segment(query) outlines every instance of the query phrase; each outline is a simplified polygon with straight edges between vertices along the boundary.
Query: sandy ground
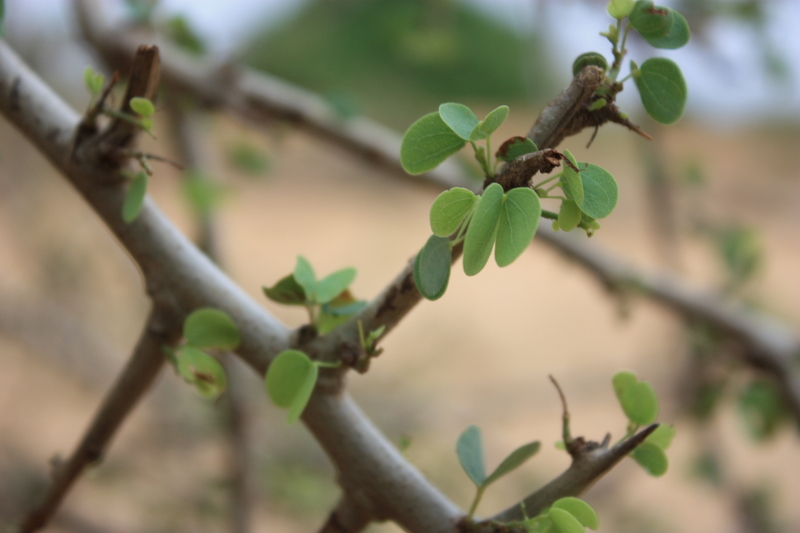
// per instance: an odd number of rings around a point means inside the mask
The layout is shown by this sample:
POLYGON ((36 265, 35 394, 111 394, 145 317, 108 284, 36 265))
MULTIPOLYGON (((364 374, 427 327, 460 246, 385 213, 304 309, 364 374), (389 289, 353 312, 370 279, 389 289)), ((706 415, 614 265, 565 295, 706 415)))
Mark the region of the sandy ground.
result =
MULTIPOLYGON (((741 430, 729 401, 702 435, 678 411, 681 374, 686 362, 685 333, 672 313, 635 299, 627 314, 589 275, 537 243, 515 263, 502 270, 491 264, 477 278, 467 278, 457 266, 444 299, 422 303, 384 343, 385 351, 367 375, 350 377, 351 393, 392 440, 411 439, 407 457, 459 504, 467 507, 473 492, 452 451, 459 433, 470 423, 482 427, 490 466, 523 441, 541 439, 542 451, 530 463, 489 490, 478 512, 490 513, 506 507, 567 467, 568 459, 552 445, 559 438, 560 404, 546 375, 556 375, 570 400, 574 433, 599 440, 608 432, 621 437, 625 422, 611 391, 610 378, 619 369, 632 369, 653 383, 663 402, 661 420, 677 424, 678 435, 670 452, 671 469, 663 479, 651 479, 631 461, 619 466, 586 495, 601 513, 602 531, 728 532, 738 528, 731 499, 689 475, 698 440, 709 439, 727 462, 734 488, 765 486, 773 492, 778 520, 799 525, 800 457, 796 434, 786 429, 764 446, 750 443, 741 430)), ((139 273, 82 201, 6 123, 0 123, 0 432, 0 520, 15 516, 46 474, 48 460, 56 454, 66 455, 75 444, 134 342, 147 309, 139 273)), ((384 174, 367 164, 294 133, 268 141, 217 116, 209 123, 209 167, 232 191, 217 220, 225 267, 244 289, 287 324, 300 326, 305 314, 266 302, 260 290, 292 270, 297 253, 306 256, 321 275, 351 264, 359 269, 353 292, 369 299, 404 266, 429 236, 427 211, 436 192, 384 174), (273 157, 272 172, 255 180, 230 169, 220 148, 242 139, 261 144, 273 157)), ((221 408, 198 397, 168 369, 154 390, 124 426, 103 465, 89 472, 67 499, 64 512, 119 531, 224 531, 227 447, 219 429, 221 408)), ((800 325, 800 285, 797 281, 800 187, 796 130, 721 131, 685 124, 654 130, 666 172, 677 177, 689 161, 701 158, 708 183, 699 194, 681 190, 677 197, 682 271, 702 288, 718 282, 720 269, 707 242, 689 235, 689 218, 698 214, 714 221, 742 221, 758 228, 767 260, 747 294, 795 329, 800 325)), ((338 498, 332 470, 302 426, 286 427, 282 413, 269 404, 258 378, 245 372, 240 385, 247 390, 259 494, 256 530, 280 533, 314 530, 338 498)), ((640 139, 615 129, 605 129, 590 150, 584 149, 588 134, 569 143, 578 158, 607 167, 620 182, 621 204, 592 241, 645 268, 662 267, 645 199, 640 139)), ((150 190, 158 204, 182 228, 192 233, 191 215, 180 196, 176 172, 161 166, 150 190)), ((504 126, 500 136, 527 130, 530 111, 504 126)), ((147 147, 162 154, 171 150, 166 142, 147 147)), ((398 531, 394 526, 380 525, 370 531, 398 531)), ((67 522, 52 531, 76 529, 67 522)))

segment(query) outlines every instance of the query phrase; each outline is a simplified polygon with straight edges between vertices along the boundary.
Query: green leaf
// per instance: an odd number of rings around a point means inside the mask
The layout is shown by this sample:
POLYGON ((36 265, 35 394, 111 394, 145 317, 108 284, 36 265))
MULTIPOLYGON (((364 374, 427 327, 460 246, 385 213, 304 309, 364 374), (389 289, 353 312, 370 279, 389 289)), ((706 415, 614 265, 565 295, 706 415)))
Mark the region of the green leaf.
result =
POLYGON ((503 203, 503 187, 496 183, 492 183, 486 189, 481 197, 466 234, 464 245, 464 257, 463 264, 465 273, 469 276, 475 275, 483 269, 487 262, 495 242, 500 215, 503 203))
POLYGON ((185 197, 192 208, 195 212, 202 215, 206 215, 219 205, 226 195, 227 189, 212 179, 196 171, 189 171, 185 176, 182 189, 185 197))
POLYGON ((523 445, 516 449, 504 459, 501 463, 485 480, 482 485, 487 486, 503 476, 509 473, 520 466, 539 451, 540 447, 540 443, 536 441, 523 445))
POLYGON ((405 171, 414 176, 432 170, 450 156, 457 153, 467 142, 460 137, 443 121, 438 112, 434 112, 424 116, 411 125, 404 135, 400 152, 401 163, 405 171))
POLYGON ((455 103, 447 103, 439 105, 439 114, 444 123, 457 135, 462 139, 466 141, 470 140, 473 131, 479 122, 475 114, 466 105, 455 103))
POLYGON ((329 302, 344 291, 354 280, 357 274, 356 269, 351 267, 339 270, 329 275, 317 282, 315 286, 316 302, 320 304, 324 304, 329 302))
POLYGON ((460 463, 465 472, 475 485, 479 487, 483 485, 486 480, 486 476, 484 462, 484 455, 482 446, 481 431, 477 426, 471 425, 459 436, 456 447, 457 454, 460 463))
POLYGON ((84 70, 83 77, 85 86, 93 96, 97 96, 102 91, 105 81, 104 76, 100 73, 95 73, 93 69, 88 65, 84 70))
POLYGON ((673 10, 674 21, 668 33, 659 37, 644 37, 647 42, 653 47, 663 49, 677 49, 682 47, 687 44, 690 39, 690 28, 685 18, 679 13, 673 10))
POLYGON ((564 162, 562 175, 560 179, 560 184, 567 198, 574 201, 579 206, 583 205, 584 197, 583 184, 579 174, 576 171, 578 164, 575 158, 566 148, 562 153, 574 167, 573 169, 568 163, 564 162))
POLYGON ((757 441, 761 441, 775 434, 786 416, 785 408, 781 399, 781 394, 772 383, 764 380, 757 380, 750 383, 739 395, 737 399, 737 405, 740 418, 744 424, 750 437, 757 441))
POLYGON ((143 170, 132 177, 128 186, 123 200, 122 215, 123 220, 127 223, 133 222, 138 216, 143 205, 146 193, 148 178, 147 174, 143 170))
POLYGON ((459 187, 456 187, 449 190, 442 192, 435 200, 431 207, 430 214, 430 223, 433 233, 441 237, 447 237, 456 231, 463 220, 472 209, 478 198, 473 192, 467 189, 459 187))
POLYGON ((648 114, 655 120, 663 124, 671 124, 678 120, 682 115, 687 99, 687 89, 685 81, 679 68, 673 61, 665 58, 651 58, 644 62, 634 75, 634 79, 644 107, 648 114))
POLYGON ((451 250, 448 238, 432 235, 417 256, 414 265, 414 281, 421 295, 429 300, 437 300, 445 293, 449 280, 451 268, 451 250))
POLYGON ((675 17, 675 12, 671 9, 659 6, 655 6, 652 1, 644 0, 638 0, 629 16, 630 23, 644 39, 663 37, 669 33, 674 23, 675 17))
POLYGON ((569 231, 578 226, 582 218, 582 212, 575 202, 571 200, 563 200, 558 215, 558 224, 561 230, 565 231, 569 231))
POLYGON ((658 400, 652 387, 649 383, 638 380, 635 374, 628 372, 619 372, 614 376, 612 381, 615 392, 624 412, 630 421, 641 426, 648 425, 655 421, 658 414, 658 400))
POLYGON ((645 441, 636 448, 631 454, 638 464, 644 468, 652 477, 661 477, 668 469, 668 460, 666 455, 662 448, 650 442, 645 441))
POLYGON ((304 257, 298 255, 296 265, 293 272, 293 275, 298 284, 302 287, 306 295, 307 302, 316 302, 316 276, 312 266, 304 257))
POLYGON ((534 142, 526 137, 517 136, 509 139, 503 143, 497 151, 496 156, 499 159, 508 162, 515 160, 518 157, 525 154, 538 151, 538 148, 534 142))
POLYGON ((566 510, 554 507, 549 510, 547 514, 555 527, 555 530, 559 533, 585 533, 585 529, 578 519, 566 510))
POLYGON ((645 439, 645 442, 649 442, 659 447, 664 450, 668 449, 675 435, 676 431, 674 426, 662 424, 645 439))
POLYGON ((633 9, 635 4, 635 0, 610 0, 607 6, 607 11, 610 16, 617 19, 621 19, 629 16, 633 9))
POLYGON ((580 175, 584 196, 583 202, 578 204, 581 210, 586 214, 595 219, 603 218, 609 215, 615 207, 618 199, 618 187, 616 181, 610 173, 597 165, 587 164, 585 167, 581 166, 580 175))
POLYGON ((143 117, 148 117, 152 116, 155 112, 155 107, 149 99, 141 97, 135 97, 130 100, 129 104, 132 110, 136 113, 143 117))
POLYGON ((525 187, 512 189, 504 195, 497 230, 495 257, 496 262, 501 268, 510 264, 530 245, 537 229, 541 214, 541 206, 539 197, 532 189, 525 187))
POLYGON ((287 422, 292 423, 298 419, 311 397, 318 375, 318 366, 303 352, 296 350, 286 350, 278 355, 269 366, 265 379, 267 391, 273 403, 282 408, 289 408, 287 422))
POLYGON ((223 311, 211 308, 204 308, 193 311, 184 321, 183 334, 189 344, 198 348, 217 348, 230 351, 239 345, 240 339, 238 328, 231 318, 223 311))
POLYGON ((490 112, 483 121, 481 121, 475 126, 470 134, 470 140, 475 141, 483 140, 488 137, 501 126, 507 117, 509 112, 509 107, 505 105, 502 105, 490 112))
POLYGON ((328 333, 340 325, 346 322, 352 316, 358 313, 366 307, 367 301, 357 301, 350 291, 346 289, 338 295, 331 301, 325 304, 321 307, 321 311, 316 321, 316 326, 319 334, 324 335, 328 333))
POLYGON ((306 301, 306 295, 303 288, 295 279, 294 274, 289 274, 277 282, 271 287, 263 287, 264 294, 269 299, 277 303, 288 305, 305 305, 306 301))
POLYGON ((608 65, 607 61, 603 55, 597 52, 587 52, 578 56, 574 61, 572 67, 573 76, 576 76, 582 71, 584 67, 591 65, 597 66, 603 69, 604 71, 608 69, 608 65))
POLYGON ((216 398, 225 391, 227 384, 227 378, 223 367, 217 360, 197 348, 190 346, 183 346, 177 352, 176 359, 178 372, 188 383, 193 384, 201 395, 208 398, 216 398))
POLYGON ((566 511, 578 520, 582 526, 596 531, 599 526, 599 519, 596 512, 587 502, 575 497, 564 497, 553 503, 552 508, 566 511))

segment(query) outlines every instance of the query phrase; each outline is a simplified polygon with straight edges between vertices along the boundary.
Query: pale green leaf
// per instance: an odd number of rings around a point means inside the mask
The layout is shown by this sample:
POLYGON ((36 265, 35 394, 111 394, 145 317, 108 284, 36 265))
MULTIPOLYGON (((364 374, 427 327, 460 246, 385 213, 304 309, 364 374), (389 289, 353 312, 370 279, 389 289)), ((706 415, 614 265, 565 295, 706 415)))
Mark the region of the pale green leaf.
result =
POLYGON ((503 187, 496 183, 492 183, 484 192, 480 199, 467 231, 464 243, 464 258, 463 262, 464 272, 470 276, 477 274, 484 268, 490 256, 495 242, 500 215, 503 203, 503 187))
POLYGON ((582 212, 575 202, 571 200, 563 200, 558 215, 558 224, 560 229, 564 231, 570 231, 579 225, 582 219, 582 212))
POLYGON ((322 304, 328 303, 345 290, 355 279, 357 272, 355 268, 346 268, 337 271, 316 282, 315 287, 315 299, 317 303, 322 304))
POLYGON ((141 97, 135 97, 130 100, 129 104, 132 110, 136 113, 143 117, 149 117, 155 113, 155 108, 153 104, 149 99, 141 97))
POLYGON ((651 58, 644 62, 634 74, 635 83, 646 111, 655 120, 663 124, 672 124, 680 118, 684 110, 687 98, 687 89, 685 81, 679 67, 671 60, 664 58, 651 58))
POLYGON ((569 151, 565 149, 563 152, 564 155, 572 165, 571 167, 567 162, 563 162, 563 172, 560 181, 561 187, 568 199, 572 200, 580 207, 584 200, 584 194, 582 181, 577 171, 578 165, 577 161, 569 151))
POLYGON ((471 191, 467 189, 459 187, 455 187, 440 194, 431 206, 430 215, 430 223, 433 233, 441 237, 447 237, 456 231, 463 220, 472 209, 478 197, 471 191))
POLYGON ((565 510, 557 508, 551 508, 547 514, 555 527, 555 530, 559 533, 585 533, 585 529, 578 519, 569 512, 565 510))
POLYGON ((645 442, 649 442, 659 447, 664 450, 668 449, 675 435, 676 431, 674 426, 664 424, 660 424, 645 440, 645 442))
POLYGON ((508 106, 504 105, 498 107, 489 113, 484 120, 475 125, 475 126, 470 134, 470 140, 475 141, 483 140, 489 136, 500 127, 507 117, 509 112, 508 106))
POLYGON ((501 267, 509 265, 530 245, 537 229, 541 214, 541 206, 539 196, 530 188, 514 188, 504 195, 497 231, 495 255, 496 264, 501 267))
POLYGON ((406 172, 413 175, 421 174, 432 170, 450 156, 457 153, 467 142, 460 137, 443 121, 438 112, 434 112, 424 116, 411 125, 404 135, 400 152, 401 163, 406 172))
POLYGON ((313 302, 316 301, 316 276, 312 266, 304 257, 298 255, 295 267, 293 273, 294 278, 303 289, 309 302, 313 302))
POLYGON ((590 164, 581 167, 580 175, 584 196, 583 202, 578 204, 582 212, 595 219, 604 218, 610 214, 616 206, 618 199, 618 187, 616 182, 612 175, 604 169, 596 165, 590 164))
POLYGON ((305 353, 297 350, 286 350, 278 355, 269 366, 265 379, 265 384, 270 398, 277 406, 290 409, 288 420, 290 424, 300 416, 312 393, 318 376, 318 368, 305 353))
POLYGON ((238 328, 231 318, 223 311, 211 308, 202 308, 191 313, 184 322, 183 333, 188 343, 198 348, 216 348, 228 350, 234 349, 239 345, 240 339, 238 328))
POLYGON ((456 447, 457 455, 461 466, 475 485, 479 487, 483 485, 486 480, 486 477, 482 444, 481 431, 477 426, 471 425, 459 436, 456 447))
POLYGON ((658 400, 652 387, 648 382, 639 381, 632 372, 620 372, 614 375, 612 382, 615 392, 623 411, 631 422, 641 426, 651 424, 658 417, 658 400))
POLYGON ((666 455, 662 448, 650 442, 645 441, 636 448, 631 455, 636 461, 641 466, 653 477, 659 477, 666 473, 668 466, 668 460, 666 455))
POLYGON ((437 300, 445 293, 449 280, 451 268, 451 249, 447 238, 432 235, 415 259, 414 268, 414 281, 422 296, 429 300, 437 300))
POLYGON ((596 512, 587 502, 575 497, 564 497, 553 503, 552 508, 562 509, 568 512, 576 518, 583 526, 596 531, 599 526, 599 519, 596 512))
POLYGON ((483 486, 487 486, 503 476, 509 473, 520 466, 539 451, 540 447, 540 443, 536 441, 523 445, 516 449, 504 459, 501 463, 483 482, 483 486))
POLYGON ((456 134, 465 141, 470 140, 470 136, 479 121, 473 112, 466 105, 455 103, 446 103, 439 106, 439 115, 446 125, 456 134))
POLYGON ((193 384, 201 395, 208 398, 216 398, 224 392, 227 386, 227 378, 223 367, 217 360, 197 348, 190 346, 183 346, 176 352, 176 361, 178 373, 189 383, 193 384))
POLYGON ((274 302, 286 305, 305 305, 306 301, 306 295, 302 286, 298 284, 293 274, 289 274, 277 282, 271 287, 263 287, 263 291, 266 297, 274 302))

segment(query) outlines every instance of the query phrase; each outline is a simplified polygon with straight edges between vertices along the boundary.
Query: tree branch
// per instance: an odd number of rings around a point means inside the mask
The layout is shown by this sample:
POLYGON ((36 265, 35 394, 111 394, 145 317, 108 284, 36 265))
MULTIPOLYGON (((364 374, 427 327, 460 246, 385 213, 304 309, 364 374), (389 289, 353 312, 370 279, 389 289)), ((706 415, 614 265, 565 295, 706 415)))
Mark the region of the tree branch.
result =
POLYGON ((176 342, 180 336, 174 333, 180 330, 180 322, 176 323, 174 315, 159 309, 154 309, 147 321, 145 328, 131 357, 122 373, 106 397, 89 428, 79 444, 68 460, 63 464, 54 464, 53 481, 42 502, 27 515, 20 529, 20 533, 30 533, 45 527, 75 482, 87 466, 98 463, 102 458, 111 440, 122 423, 147 390, 164 364, 165 358, 162 352, 162 346, 176 342))

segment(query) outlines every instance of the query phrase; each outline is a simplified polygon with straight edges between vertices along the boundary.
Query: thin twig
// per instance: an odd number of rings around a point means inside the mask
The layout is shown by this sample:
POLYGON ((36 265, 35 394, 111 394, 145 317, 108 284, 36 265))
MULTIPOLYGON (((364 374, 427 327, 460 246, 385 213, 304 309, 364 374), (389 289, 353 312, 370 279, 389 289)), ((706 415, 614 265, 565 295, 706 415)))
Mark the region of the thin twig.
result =
POLYGON ((30 533, 45 527, 57 510, 64 498, 87 466, 98 463, 102 458, 111 440, 120 426, 147 390, 164 364, 165 358, 162 351, 163 346, 177 341, 180 324, 175 324, 173 316, 155 308, 147 320, 144 330, 128 363, 108 394, 90 426, 68 460, 62 464, 56 465, 52 483, 41 503, 28 514, 20 529, 20 533, 30 533))

